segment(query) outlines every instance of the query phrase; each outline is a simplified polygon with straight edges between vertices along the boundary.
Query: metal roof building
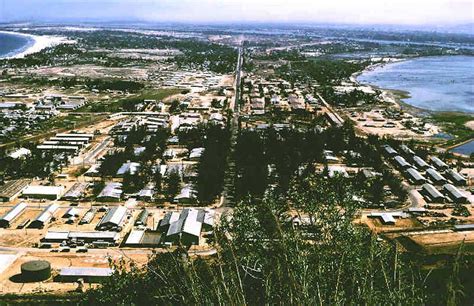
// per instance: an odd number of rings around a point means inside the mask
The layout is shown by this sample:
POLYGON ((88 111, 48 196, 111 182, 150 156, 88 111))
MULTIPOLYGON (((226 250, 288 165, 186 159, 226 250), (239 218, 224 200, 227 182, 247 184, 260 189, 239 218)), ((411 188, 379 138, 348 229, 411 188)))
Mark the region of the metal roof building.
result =
POLYGON ((140 167, 140 164, 136 162, 126 162, 119 168, 116 174, 118 175, 116 176, 122 176, 128 173, 132 175, 136 174, 138 171, 140 167))
POLYGON ((443 203, 445 200, 445 196, 432 185, 430 184, 424 184, 422 187, 422 194, 426 197, 427 197, 430 202, 441 203, 443 203))
POLYGON ((80 224, 89 224, 93 219, 97 211, 97 209, 95 208, 90 208, 82 218, 79 223, 80 224))
POLYGON ((435 156, 431 156, 430 160, 431 162, 435 167, 436 168, 440 170, 444 170, 449 168, 447 164, 442 161, 442 160, 435 156))
POLYGON ((426 174, 434 184, 443 184, 447 181, 445 177, 444 177, 437 171, 434 169, 430 168, 426 170, 426 174))
POLYGON ((35 228, 43 228, 46 223, 49 222, 59 208, 59 204, 51 204, 39 215, 37 217, 30 225, 30 227, 35 228))
POLYGON ((450 184, 446 184, 443 186, 443 190, 452 201, 456 203, 468 203, 468 200, 466 196, 459 191, 459 189, 454 186, 450 184))
POLYGON ((386 145, 383 147, 386 154, 390 156, 395 156, 399 153, 391 147, 392 146, 386 145))
POLYGON ((118 182, 109 182, 100 193, 97 198, 104 201, 116 201, 120 200, 122 193, 122 184, 118 182))
POLYGON ((76 282, 80 279, 84 279, 84 282, 91 283, 96 283, 101 282, 110 277, 114 272, 114 270, 109 268, 82 267, 65 267, 60 270, 59 275, 59 280, 62 282, 76 282))
POLYGON ((426 182, 426 178, 419 173, 416 169, 412 168, 408 168, 406 171, 406 173, 410 181, 415 184, 421 184, 426 182))
POLYGON ((85 183, 77 182, 64 194, 62 198, 68 200, 77 200, 83 197, 84 194, 89 184, 87 183, 85 183))
POLYGON ((67 218, 75 216, 77 217, 79 215, 80 211, 78 208, 74 207, 70 207, 67 211, 63 216, 63 218, 67 218))
POLYGON ((145 209, 143 209, 139 214, 135 222, 135 223, 136 226, 141 225, 145 225, 146 227, 147 223, 148 215, 148 211, 145 209))
POLYGON ((398 167, 402 169, 406 169, 411 167, 411 166, 403 157, 399 156, 395 156, 394 159, 395 162, 398 167))
POLYGON ((23 190, 23 194, 22 196, 26 198, 47 199, 56 200, 60 198, 64 190, 64 186, 28 186, 23 190))
POLYGON ((116 244, 120 238, 120 233, 109 231, 100 231, 102 232, 94 231, 81 232, 79 231, 48 231, 42 240, 42 241, 47 242, 58 243, 66 240, 74 240, 83 241, 89 243, 99 241, 103 241, 108 242, 112 244, 116 244))
POLYGON ((30 180, 26 179, 21 179, 17 180, 13 180, 8 182, 1 186, 0 187, 0 201, 7 202, 14 200, 15 198, 19 196, 26 187, 28 187, 30 180))
POLYGON ((167 214, 164 219, 160 223, 160 229, 166 232, 166 241, 174 243, 178 243, 180 242, 186 245, 198 245, 200 241, 201 231, 207 228, 212 228, 214 221, 214 212, 194 209, 185 209, 179 214, 175 213, 167 214), (176 219, 175 222, 171 220, 176 219))
POLYGON ((409 147, 405 145, 401 145, 400 148, 405 154, 411 155, 415 155, 415 152, 409 148, 409 147))
POLYGON ((450 169, 446 172, 447 174, 453 182, 454 184, 458 185, 463 186, 467 185, 467 179, 457 172, 457 171, 450 169))
POLYGON ((423 159, 418 156, 414 156, 413 159, 413 161, 416 167, 420 169, 426 169, 430 167, 428 163, 426 163, 423 159))
POLYGON ((0 227, 5 228, 10 227, 13 221, 20 216, 27 207, 27 203, 21 202, 15 206, 10 210, 3 216, 0 219, 0 227))
POLYGON ((123 206, 117 206, 110 209, 100 222, 97 227, 101 229, 112 227, 119 227, 122 222, 125 219, 127 211, 127 208, 123 206))

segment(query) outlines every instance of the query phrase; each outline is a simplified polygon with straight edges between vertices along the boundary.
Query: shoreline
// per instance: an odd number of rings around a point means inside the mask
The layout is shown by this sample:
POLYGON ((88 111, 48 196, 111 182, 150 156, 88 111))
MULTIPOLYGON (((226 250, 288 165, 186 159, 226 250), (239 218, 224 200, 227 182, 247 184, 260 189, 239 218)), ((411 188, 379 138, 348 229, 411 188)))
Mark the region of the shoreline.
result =
POLYGON ((0 58, 1 59, 14 59, 23 58, 31 54, 37 53, 47 48, 53 47, 58 45, 63 44, 75 43, 75 41, 67 39, 66 37, 60 36, 46 36, 29 34, 12 31, 8 31, 0 30, 0 34, 6 34, 20 36, 27 38, 31 41, 28 45, 24 47, 14 51, 0 58))
MULTIPOLYGON (((398 58, 389 58, 386 62, 369 65, 366 69, 355 73, 350 76, 350 81, 357 86, 365 86, 370 88, 375 91, 380 91, 384 102, 386 103, 390 103, 413 116, 418 117, 430 117, 436 114, 452 114, 462 116, 472 116, 474 122, 474 113, 457 111, 439 110, 431 110, 417 107, 402 101, 405 99, 410 97, 410 92, 404 90, 385 88, 370 84, 357 81, 357 77, 366 72, 371 71, 380 67, 384 67, 386 65, 406 61, 413 58, 402 59, 398 58)), ((452 144, 445 148, 447 151, 451 151, 456 148, 472 141, 474 138, 461 140, 460 142, 452 144)), ((458 155, 468 157, 468 155, 452 152, 458 155)))

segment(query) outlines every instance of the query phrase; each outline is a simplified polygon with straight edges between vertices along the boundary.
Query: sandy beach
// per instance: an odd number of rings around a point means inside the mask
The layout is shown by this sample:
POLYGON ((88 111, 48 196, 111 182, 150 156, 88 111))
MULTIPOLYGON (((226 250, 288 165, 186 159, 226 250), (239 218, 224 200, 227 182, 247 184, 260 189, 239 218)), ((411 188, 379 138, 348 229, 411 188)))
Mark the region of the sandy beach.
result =
POLYGON ((36 53, 41 51, 41 50, 61 44, 69 43, 75 43, 75 41, 67 39, 66 37, 58 36, 44 36, 28 34, 10 31, 0 31, 0 33, 11 34, 22 36, 32 39, 34 41, 32 45, 25 50, 19 53, 12 56, 6 57, 7 59, 22 58, 30 54, 36 53))

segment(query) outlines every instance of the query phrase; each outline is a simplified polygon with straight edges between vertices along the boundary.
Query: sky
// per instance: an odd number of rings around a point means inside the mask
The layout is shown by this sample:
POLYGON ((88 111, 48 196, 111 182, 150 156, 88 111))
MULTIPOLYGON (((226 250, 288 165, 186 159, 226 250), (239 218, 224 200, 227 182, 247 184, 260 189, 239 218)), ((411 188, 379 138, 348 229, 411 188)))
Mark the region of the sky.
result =
POLYGON ((108 21, 145 21, 149 22, 222 23, 246 22, 301 23, 385 24, 422 25, 450 25, 474 23, 474 0, 468 0, 0 0, 0 22, 27 21, 95 21, 99 20, 108 21))

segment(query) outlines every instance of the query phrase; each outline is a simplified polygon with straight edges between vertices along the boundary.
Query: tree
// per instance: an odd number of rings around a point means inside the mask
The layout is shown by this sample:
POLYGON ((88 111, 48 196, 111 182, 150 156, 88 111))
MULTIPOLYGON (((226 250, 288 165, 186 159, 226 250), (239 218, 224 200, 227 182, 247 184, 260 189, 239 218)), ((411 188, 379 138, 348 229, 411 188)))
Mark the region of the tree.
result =
POLYGON ((172 171, 168 176, 166 180, 166 186, 167 186, 166 190, 166 194, 168 198, 169 199, 173 199, 178 193, 180 189, 181 178, 178 172, 179 171, 172 171))

